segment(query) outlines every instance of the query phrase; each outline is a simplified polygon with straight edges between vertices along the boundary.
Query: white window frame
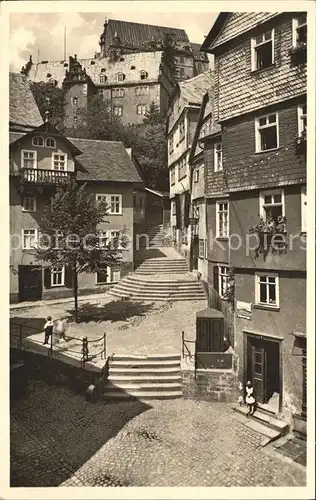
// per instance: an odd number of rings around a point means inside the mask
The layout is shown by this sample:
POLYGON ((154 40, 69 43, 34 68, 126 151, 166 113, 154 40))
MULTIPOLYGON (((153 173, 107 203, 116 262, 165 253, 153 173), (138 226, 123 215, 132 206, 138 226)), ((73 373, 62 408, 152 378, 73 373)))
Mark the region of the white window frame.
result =
POLYGON ((35 135, 37 136, 33 136, 32 141, 32 145, 35 146, 40 147, 44 147, 45 145, 45 141, 43 137, 41 136, 35 135), (42 144, 37 144, 35 143, 35 139, 40 139, 42 140, 42 144))
POLYGON ((125 89, 121 88, 116 88, 112 89, 112 97, 115 98, 123 98, 125 95, 125 89))
POLYGON ((124 73, 120 72, 118 73, 117 74, 117 82, 118 82, 122 83, 125 79, 125 77, 124 73))
POLYGON ((187 176, 187 165, 186 158, 182 158, 179 163, 178 168, 178 179, 179 181, 183 179, 187 176))
POLYGON ((98 197, 102 198, 105 201, 108 208, 107 213, 107 215, 122 215, 123 210, 122 201, 122 194, 96 194, 96 202, 100 201, 102 200, 98 200, 98 197), (112 212, 112 197, 119 197, 119 205, 120 211, 118 212, 112 212))
MULTIPOLYGON (((117 268, 118 267, 120 275, 118 280, 112 281, 112 277, 113 277, 111 269, 112 266, 108 266, 106 266, 107 277, 106 281, 98 281, 98 274, 99 273, 95 272, 95 284, 98 285, 103 285, 107 284, 118 283, 121 278, 121 271, 118 265, 117 268)), ((117 267, 116 266, 113 266, 113 267, 117 267)))
POLYGON ((229 266, 225 265, 219 264, 217 265, 218 269, 218 291, 221 298, 224 298, 226 293, 228 289, 229 275, 229 266), (226 271, 222 272, 223 268, 226 271))
POLYGON ((200 172, 200 166, 196 166, 194 170, 194 182, 197 183, 199 182, 200 172))
POLYGON ((229 200, 225 199, 224 199, 216 202, 216 238, 219 238, 228 239, 229 235, 229 200), (220 211, 220 204, 224 204, 222 203, 227 203, 227 233, 226 235, 222 234, 219 233, 220 225, 220 213, 223 211, 220 211))
POLYGON ((303 119, 306 118, 307 121, 307 103, 299 105, 298 105, 297 109, 298 127, 298 136, 301 136, 303 131, 304 131, 303 123, 303 119), (305 106, 306 108, 306 113, 304 113, 303 107, 305 106))
POLYGON ((45 141, 45 147, 54 148, 56 148, 56 141, 55 139, 51 137, 47 137, 45 141), (48 145, 48 141, 53 141, 53 145, 48 145))
POLYGON ((176 216, 176 204, 175 199, 172 199, 171 202, 171 216, 176 216))
MULTIPOLYGON (((258 35, 257 36, 252 38, 251 39, 251 71, 258 71, 262 70, 267 69, 272 66, 269 66, 261 68, 257 68, 256 47, 257 47, 266 43, 271 39, 265 40, 260 43, 256 44, 256 39, 258 35)), ((267 30, 266 32, 262 32, 262 36, 264 37, 267 32, 271 31, 272 51, 272 60, 271 65, 273 65, 275 61, 275 29, 273 28, 272 30, 267 30)))
POLYGON ((104 84, 106 81, 106 75, 102 74, 100 74, 99 78, 99 82, 100 84, 104 84))
POLYGON ((198 254, 198 258, 200 259, 204 259, 206 258, 205 251, 205 239, 203 238, 199 238, 199 243, 198 254), (203 242, 203 255, 201 255, 200 250, 200 243, 203 242))
POLYGON ((302 186, 301 189, 301 232, 306 234, 307 230, 307 186, 302 186))
POLYGON ((217 172, 222 171, 223 169, 223 161, 222 146, 222 142, 218 142, 214 144, 214 171, 217 172), (220 156, 221 164, 220 166, 219 164, 219 159, 218 157, 220 156), (220 146, 220 149, 217 149, 218 146, 220 146), (220 152, 220 155, 219 154, 220 152))
POLYGON ((119 117, 123 115, 123 106, 119 105, 118 106, 114 105, 113 108, 113 115, 119 117), (116 112, 117 111, 119 112, 116 112))
POLYGON ((74 107, 78 107, 79 103, 79 100, 77 96, 73 96, 72 98, 71 96, 71 105, 74 107))
POLYGON ((22 249, 25 250, 32 250, 37 248, 38 238, 38 229, 22 229, 22 249), (25 246, 25 233, 30 231, 34 231, 35 242, 33 247, 32 245, 31 247, 25 246))
POLYGON ((21 152, 21 168, 30 169, 37 169, 37 151, 35 150, 30 150, 22 149, 21 152), (34 166, 32 167, 28 167, 24 166, 24 153, 30 153, 34 154, 34 166))
POLYGON ((170 185, 174 185, 176 181, 175 171, 175 167, 171 167, 170 170, 170 185))
MULTIPOLYGON (((277 273, 273 273, 273 272, 268 271, 266 272, 256 272, 255 275, 255 304, 262 307, 274 309, 279 309, 280 305, 280 293, 279 280, 279 276, 277 273), (275 278, 276 296, 276 302, 275 304, 260 302, 260 277, 275 278)), ((268 291, 267 293, 267 298, 268 296, 268 291)))
POLYGON ((144 104, 137 104, 137 110, 136 108, 137 115, 142 116, 140 115, 145 115, 147 110, 147 106, 144 104), (138 111, 141 110, 141 112, 138 111))
POLYGON ((140 73, 140 78, 141 80, 145 80, 148 79, 148 72, 145 70, 141 70, 140 73))
POLYGON ((58 287, 65 286, 65 266, 62 266, 60 269, 56 267, 51 267, 50 272, 51 283, 51 287, 58 287), (60 274, 61 276, 61 283, 53 283, 53 278, 54 274, 60 274))
POLYGON ((56 172, 56 171, 61 172, 67 172, 68 159, 68 155, 65 153, 57 152, 53 152, 52 155, 52 170, 56 172), (54 163, 55 161, 59 161, 61 160, 56 160, 54 159, 56 155, 59 156, 63 156, 65 157, 64 164, 65 168, 63 170, 59 168, 58 169, 54 168, 54 163))
POLYGON ((272 203, 268 205, 273 206, 282 206, 282 217, 286 216, 285 215, 285 201, 284 190, 282 189, 274 189, 272 190, 264 190, 259 192, 259 212, 261 217, 265 218, 266 213, 265 208, 264 197, 267 196, 273 196, 277 194, 281 194, 281 202, 279 203, 272 203))
POLYGON ((278 112, 272 112, 274 113, 270 113, 263 115, 261 115, 255 118, 255 152, 258 153, 262 153, 271 151, 275 150, 279 148, 279 119, 278 112), (271 115, 276 115, 276 122, 272 122, 276 124, 276 133, 277 143, 276 147, 268 149, 261 149, 261 137, 260 130, 264 129, 265 128, 269 128, 269 127, 274 124, 267 123, 266 125, 260 125, 260 119, 264 118, 268 120, 271 115))
POLYGON ((28 212, 28 213, 32 212, 36 212, 36 194, 28 193, 24 195, 22 201, 22 212, 28 212), (33 198, 34 202, 33 209, 26 209, 24 206, 24 202, 26 198, 33 198))
MULTIPOLYGON (((294 17, 292 20, 292 43, 293 47, 296 47, 298 42, 297 32, 297 28, 305 25, 307 26, 307 12, 306 14, 306 23, 300 25, 298 23, 298 17, 294 17)), ((301 12, 301 14, 305 14, 305 12, 301 12)))

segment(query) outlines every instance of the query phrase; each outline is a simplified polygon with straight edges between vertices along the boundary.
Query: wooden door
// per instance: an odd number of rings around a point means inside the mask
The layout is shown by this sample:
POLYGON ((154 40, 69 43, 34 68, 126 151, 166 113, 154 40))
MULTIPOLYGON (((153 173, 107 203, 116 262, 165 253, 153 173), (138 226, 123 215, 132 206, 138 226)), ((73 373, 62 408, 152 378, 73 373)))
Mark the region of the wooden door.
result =
POLYGON ((267 360, 267 356, 263 340, 257 339, 249 339, 248 349, 250 354, 248 358, 251 364, 250 368, 248 372, 254 387, 254 391, 256 399, 259 403, 266 403, 266 376, 267 360))
POLYGON ((19 301, 32 301, 41 300, 42 296, 42 271, 41 267, 29 266, 19 266, 19 301))

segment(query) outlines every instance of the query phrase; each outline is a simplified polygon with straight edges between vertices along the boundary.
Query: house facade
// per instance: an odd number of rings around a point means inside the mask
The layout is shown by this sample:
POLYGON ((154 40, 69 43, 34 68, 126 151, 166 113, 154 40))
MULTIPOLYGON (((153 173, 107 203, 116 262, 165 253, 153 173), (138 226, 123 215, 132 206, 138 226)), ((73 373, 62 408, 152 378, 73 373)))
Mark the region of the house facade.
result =
POLYGON ((147 51, 148 52, 158 50, 166 43, 166 38, 173 47, 175 68, 174 75, 176 81, 186 80, 206 71, 209 69, 209 61, 207 55, 200 51, 200 45, 195 43, 191 43, 185 31, 181 29, 158 26, 111 19, 106 19, 104 25, 104 29, 99 41, 100 51, 96 57, 104 57, 117 52, 121 55, 131 53, 147 51))
POLYGON ((112 115, 120 118, 123 124, 141 124, 150 104, 154 102, 159 108, 162 116, 166 116, 169 96, 171 94, 174 81, 167 63, 164 59, 162 51, 133 53, 115 57, 111 56, 91 59, 78 59, 70 56, 68 61, 43 62, 34 64, 30 61, 21 71, 33 82, 55 82, 56 85, 64 90, 64 124, 66 128, 71 129, 75 128, 80 118, 78 109, 87 107, 92 96, 98 93, 102 95, 112 115))
POLYGON ((174 247, 190 260, 191 231, 189 227, 190 206, 191 178, 189 164, 189 158, 199 116, 202 99, 211 78, 210 72, 206 72, 191 79, 185 82, 181 82, 177 85, 171 98, 167 118, 166 133, 168 141, 168 162, 170 186, 171 212, 171 225, 174 247))
POLYGON ((209 276, 212 286, 223 297, 233 280, 235 313, 236 319, 234 348, 239 358, 241 381, 253 380, 259 405, 275 413, 306 419, 306 155, 306 56, 307 28, 306 13, 236 13, 220 13, 201 49, 215 56, 214 85, 214 118, 221 128, 221 133, 204 137, 205 189, 207 204, 208 231, 213 235, 208 244, 208 256, 209 276), (222 161, 219 169, 217 150, 221 151, 222 161))
POLYGON ((129 272, 133 270, 134 260, 133 240, 134 236, 134 213, 133 192, 138 189, 142 189, 142 181, 137 170, 122 143, 116 142, 66 138, 47 122, 40 125, 41 119, 27 80, 23 75, 10 75, 10 103, 14 103, 10 108, 10 234, 11 238, 10 259, 10 301, 14 302, 72 296, 72 277, 66 268, 52 269, 35 259, 35 250, 39 237, 40 220, 58 185, 73 180, 87 184, 87 189, 96 197, 96 204, 100 199, 105 200, 109 207, 105 223, 100 225, 99 230, 106 243, 117 237, 124 232, 128 241, 120 266, 107 269, 105 273, 81 274, 78 281, 80 293, 97 293, 107 289, 129 272))

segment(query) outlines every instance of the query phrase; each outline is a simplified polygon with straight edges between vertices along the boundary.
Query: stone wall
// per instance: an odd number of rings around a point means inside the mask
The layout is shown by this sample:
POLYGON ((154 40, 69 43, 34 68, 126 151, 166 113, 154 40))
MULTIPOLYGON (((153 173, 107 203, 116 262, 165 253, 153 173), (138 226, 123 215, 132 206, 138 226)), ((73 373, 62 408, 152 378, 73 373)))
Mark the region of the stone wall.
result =
POLYGON ((66 363, 58 359, 28 351, 19 351, 19 358, 23 359, 28 377, 35 379, 42 380, 49 384, 68 387, 76 392, 84 394, 91 383, 97 387, 98 396, 101 394, 108 375, 108 364, 104 360, 104 365, 102 369, 98 370, 92 370, 71 364, 66 363))
POLYGON ((216 402, 229 402, 233 403, 237 402, 239 394, 237 376, 233 370, 217 370, 197 371, 195 380, 193 371, 186 370, 188 371, 182 371, 182 389, 184 398, 195 399, 216 402))

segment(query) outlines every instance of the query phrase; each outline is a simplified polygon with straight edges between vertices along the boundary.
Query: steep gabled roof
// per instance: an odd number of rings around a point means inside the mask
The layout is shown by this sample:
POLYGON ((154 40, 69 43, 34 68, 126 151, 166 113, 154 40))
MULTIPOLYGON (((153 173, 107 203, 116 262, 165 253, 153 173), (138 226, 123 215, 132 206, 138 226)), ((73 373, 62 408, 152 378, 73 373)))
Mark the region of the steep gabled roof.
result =
POLYGON ((77 180, 94 181, 122 182, 133 183, 142 183, 142 180, 137 170, 125 148, 123 143, 115 141, 106 141, 89 139, 75 138, 69 138, 67 139, 83 152, 77 159, 77 160, 83 168, 77 170, 77 180))
POLYGON ((204 94, 208 87, 210 83, 211 79, 211 74, 209 70, 196 76, 192 78, 178 83, 181 95, 181 96, 186 104, 200 105, 204 94))
POLYGON ((9 117, 10 127, 17 128, 17 126, 21 126, 27 130, 37 127, 43 123, 43 121, 34 97, 31 90, 30 85, 26 77, 23 75, 15 73, 10 73, 9 78, 9 117))
POLYGON ((15 143, 20 142, 22 138, 26 138, 26 137, 35 135, 46 134, 60 137, 65 143, 74 156, 81 154, 81 150, 78 148, 70 141, 49 122, 46 122, 41 125, 25 133, 15 132, 10 132, 10 146, 14 147, 15 143))
POLYGON ((221 12, 215 21, 210 31, 202 44, 201 51, 211 53, 213 53, 215 48, 243 34, 257 26, 262 24, 281 14, 280 12, 276 13, 270 12, 221 12))
POLYGON ((187 42, 189 46, 189 40, 185 30, 176 28, 167 27, 145 24, 111 19, 107 22, 105 42, 106 47, 112 44, 113 38, 116 33, 119 37, 123 46, 124 44, 139 47, 149 42, 153 39, 158 40, 163 39, 166 34, 173 34, 177 42, 187 42))
MULTIPOLYGON (((157 81, 160 73, 160 67, 162 60, 162 51, 156 51, 154 52, 142 52, 122 55, 120 61, 111 62, 109 57, 80 59, 77 60, 85 70, 87 74, 96 85, 100 84, 100 75, 106 75, 106 80, 105 85, 117 84, 117 74, 121 72, 125 75, 124 83, 146 82, 140 79, 140 71, 145 70, 148 74, 146 81, 157 81)), ((34 82, 48 82, 52 80, 56 80, 61 88, 69 64, 62 61, 51 61, 49 62, 33 64, 28 73, 28 78, 34 82)))

